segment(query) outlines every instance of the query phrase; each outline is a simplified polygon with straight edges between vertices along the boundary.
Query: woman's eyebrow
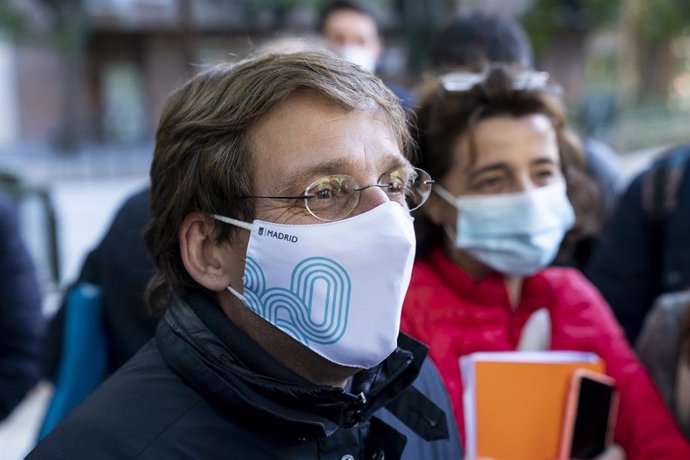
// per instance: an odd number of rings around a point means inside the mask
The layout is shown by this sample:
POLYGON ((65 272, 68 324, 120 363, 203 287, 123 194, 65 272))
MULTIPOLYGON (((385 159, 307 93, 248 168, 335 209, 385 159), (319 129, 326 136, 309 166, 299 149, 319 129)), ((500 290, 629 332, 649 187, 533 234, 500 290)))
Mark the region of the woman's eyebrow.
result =
POLYGON ((531 162, 531 164, 535 166, 542 165, 556 165, 557 163, 554 159, 545 157, 543 158, 539 158, 531 162))
POLYGON ((505 171, 509 169, 507 163, 498 162, 500 163, 494 163, 480 167, 470 172, 470 177, 475 177, 482 174, 489 172, 501 171, 505 171))

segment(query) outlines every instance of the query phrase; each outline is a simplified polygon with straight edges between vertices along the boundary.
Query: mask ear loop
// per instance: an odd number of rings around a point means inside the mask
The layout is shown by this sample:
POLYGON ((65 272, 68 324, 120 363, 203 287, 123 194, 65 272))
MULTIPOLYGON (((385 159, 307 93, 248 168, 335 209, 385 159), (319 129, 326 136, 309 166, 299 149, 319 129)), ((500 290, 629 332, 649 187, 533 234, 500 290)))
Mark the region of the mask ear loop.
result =
POLYGON ((444 188, 440 185, 436 184, 435 185, 432 190, 436 193, 444 200, 449 204, 457 208, 457 197, 454 196, 444 188))
POLYGON ((243 294, 241 294, 231 286, 229 284, 226 288, 228 291, 238 299, 243 302, 244 302, 244 298, 243 294))
POLYGON ((215 214, 212 214, 212 217, 217 220, 222 222, 242 228, 251 231, 253 230, 253 224, 248 223, 243 221, 228 217, 215 214))
POLYGON ((443 228, 444 232, 449 239, 453 242, 453 243, 457 248, 457 234, 453 234, 449 225, 444 225, 443 228))
MULTIPOLYGON (((435 185, 432 192, 434 192, 445 201, 456 209, 456 212, 460 213, 459 205, 458 207, 457 202, 457 198, 440 185, 435 185)), ((455 244, 457 243, 457 235, 453 234, 453 233, 448 225, 443 225, 444 232, 449 239, 455 244)))
MULTIPOLYGON (((248 230, 252 232, 254 225, 243 221, 228 217, 215 214, 213 214, 212 217, 217 220, 221 222, 236 226, 248 230)), ((226 289, 241 301, 243 301, 244 297, 243 294, 241 294, 235 289, 232 286, 228 285, 226 289)), ((246 265, 246 256, 244 259, 246 265)))

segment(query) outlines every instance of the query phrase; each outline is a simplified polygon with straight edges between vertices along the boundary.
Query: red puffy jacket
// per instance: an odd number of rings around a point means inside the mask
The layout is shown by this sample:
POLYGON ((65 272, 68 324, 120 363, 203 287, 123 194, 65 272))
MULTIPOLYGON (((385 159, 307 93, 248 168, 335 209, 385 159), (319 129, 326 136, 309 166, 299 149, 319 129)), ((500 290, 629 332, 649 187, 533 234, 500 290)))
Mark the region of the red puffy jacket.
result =
POLYGON ((543 307, 548 308, 551 318, 551 349, 595 352, 604 360, 608 374, 615 378, 620 395, 619 413, 614 439, 626 452, 628 460, 690 459, 690 445, 680 432, 648 375, 633 353, 608 306, 595 288, 576 269, 550 268, 525 279, 519 305, 512 309, 502 275, 492 274, 478 281, 472 279, 441 250, 437 248, 428 259, 416 262, 402 314, 402 330, 424 342, 430 347, 430 355, 438 367, 449 390, 461 435, 464 440, 464 423, 462 397, 462 382, 458 362, 460 356, 481 351, 515 351, 525 323, 534 311, 543 307))

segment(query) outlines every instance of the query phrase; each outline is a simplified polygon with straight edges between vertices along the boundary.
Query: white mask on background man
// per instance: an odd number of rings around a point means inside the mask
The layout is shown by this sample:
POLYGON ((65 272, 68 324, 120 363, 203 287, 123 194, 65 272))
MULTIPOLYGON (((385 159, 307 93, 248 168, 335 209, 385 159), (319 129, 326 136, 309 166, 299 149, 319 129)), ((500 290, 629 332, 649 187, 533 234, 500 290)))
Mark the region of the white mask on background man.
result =
POLYGON ((441 197, 457 208, 458 214, 456 226, 455 245, 475 258, 501 273, 513 275, 531 275, 546 267, 556 256, 565 233, 575 224, 575 213, 568 199, 565 182, 559 182, 554 184, 518 193, 490 195, 479 195, 455 197, 438 185, 433 188, 441 197))
POLYGON ((370 50, 364 47, 353 45, 346 45, 334 50, 337 55, 348 61, 358 65, 366 71, 373 73, 376 67, 377 56, 370 50))
POLYGON ((213 216, 223 222, 250 230, 243 282, 243 294, 228 286, 228 290, 258 315, 331 362, 349 367, 370 368, 385 360, 396 348, 403 300, 409 284, 415 252, 415 238, 412 220, 407 210, 395 202, 386 202, 367 212, 338 221, 311 225, 290 225, 254 220, 252 224, 221 216, 213 216))

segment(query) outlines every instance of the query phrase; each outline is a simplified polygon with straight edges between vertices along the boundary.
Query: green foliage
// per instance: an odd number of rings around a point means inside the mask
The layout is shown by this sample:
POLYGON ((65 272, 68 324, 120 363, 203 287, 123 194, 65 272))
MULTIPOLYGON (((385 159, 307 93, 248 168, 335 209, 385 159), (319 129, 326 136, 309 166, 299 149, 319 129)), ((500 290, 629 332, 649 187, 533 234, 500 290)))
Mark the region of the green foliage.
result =
POLYGON ((641 3, 642 10, 640 30, 644 38, 650 41, 660 41, 680 35, 689 30, 690 30, 690 1, 686 0, 646 0, 641 3))
MULTIPOLYGON (((541 48, 545 46, 552 40, 556 40, 559 33, 568 30, 586 33, 596 28, 614 23, 618 18, 618 13, 621 6, 621 0, 534 0, 532 6, 522 17, 523 23, 533 41, 535 48, 541 48)), ((640 22, 640 29, 643 39, 650 41, 659 41, 680 35, 690 30, 690 0, 638 0, 641 9, 640 22)))
MULTIPOLYGON (((248 0, 255 8, 260 9, 287 10, 299 6, 306 6, 313 10, 317 10, 326 5, 329 2, 326 0, 248 0)), ((382 4, 386 0, 368 0, 363 4, 382 4)))
POLYGON ((17 41, 37 43, 55 47, 64 51, 71 52, 78 48, 83 32, 83 18, 81 4, 81 0, 35 0, 23 3, 11 0, 0 0, 0 30, 17 41), (34 13, 46 19, 40 27, 36 27, 33 17, 34 13))
POLYGON ((303 5, 309 6, 310 8, 314 8, 319 7, 322 1, 318 0, 251 0, 248 2, 252 4, 258 9, 263 9, 284 10, 303 5))
POLYGON ((28 22, 26 16, 22 13, 16 10, 11 3, 6 0, 0 0, 0 30, 6 34, 14 37, 26 35, 28 27, 28 22))
MULTIPOLYGON (((559 33, 566 31, 578 31, 582 33, 586 33, 598 27, 613 23, 617 18, 621 0, 534 0, 531 7, 522 17, 522 22, 532 41, 535 49, 540 49, 546 46, 553 40, 557 40, 559 33)), ((677 0, 682 2, 687 0, 677 0)))

